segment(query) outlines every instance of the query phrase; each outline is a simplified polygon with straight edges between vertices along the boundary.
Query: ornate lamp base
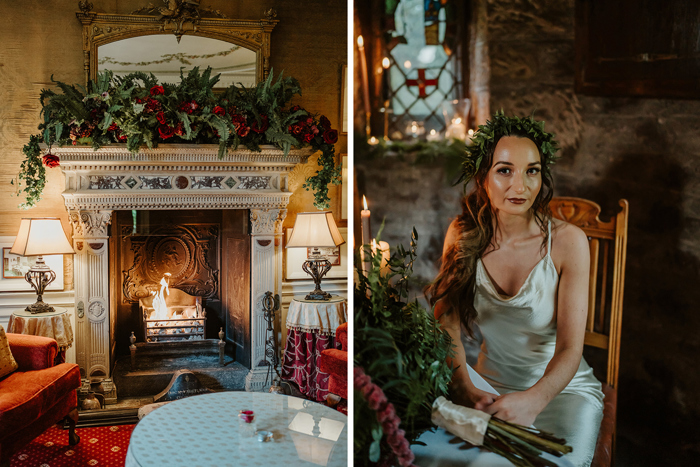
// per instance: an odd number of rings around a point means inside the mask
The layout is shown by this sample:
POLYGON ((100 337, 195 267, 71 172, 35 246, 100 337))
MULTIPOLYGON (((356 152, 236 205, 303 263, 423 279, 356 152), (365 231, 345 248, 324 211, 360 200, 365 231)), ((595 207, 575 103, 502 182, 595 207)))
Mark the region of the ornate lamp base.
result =
POLYGON ((55 272, 50 269, 45 263, 42 256, 39 256, 35 264, 25 275, 25 280, 34 288, 37 293, 37 301, 33 304, 27 307, 26 311, 34 314, 52 312, 56 310, 53 307, 43 302, 43 294, 46 287, 55 280, 56 276, 55 272))
POLYGON ((331 269, 331 263, 325 257, 318 257, 316 258, 309 258, 303 263, 302 268, 306 273, 312 276, 315 284, 315 290, 305 297, 306 300, 329 300, 332 294, 322 291, 320 286, 322 277, 331 269))

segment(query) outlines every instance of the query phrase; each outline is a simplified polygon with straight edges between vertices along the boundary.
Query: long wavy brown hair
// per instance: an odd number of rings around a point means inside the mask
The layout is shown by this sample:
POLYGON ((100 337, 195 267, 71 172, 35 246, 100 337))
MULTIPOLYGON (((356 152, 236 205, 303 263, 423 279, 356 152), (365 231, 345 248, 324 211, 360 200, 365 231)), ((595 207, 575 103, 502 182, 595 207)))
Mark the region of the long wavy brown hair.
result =
MULTIPOLYGON (((447 304, 447 313, 457 310, 470 336, 473 336, 472 326, 478 314, 474 307, 474 295, 477 259, 483 256, 489 246, 498 247, 495 243, 494 234, 498 228, 498 221, 495 210, 492 206, 486 188, 486 180, 493 163, 493 157, 497 144, 503 136, 529 137, 526 132, 516 130, 507 135, 500 135, 496 137, 474 177, 474 188, 462 201, 462 213, 457 217, 458 239, 442 257, 441 269, 435 280, 425 291, 432 306, 442 299, 447 304)), ((536 221, 544 236, 542 248, 547 244, 548 236, 547 226, 552 217, 549 203, 553 195, 553 181, 541 149, 538 147, 541 165, 542 186, 531 207, 536 221)))

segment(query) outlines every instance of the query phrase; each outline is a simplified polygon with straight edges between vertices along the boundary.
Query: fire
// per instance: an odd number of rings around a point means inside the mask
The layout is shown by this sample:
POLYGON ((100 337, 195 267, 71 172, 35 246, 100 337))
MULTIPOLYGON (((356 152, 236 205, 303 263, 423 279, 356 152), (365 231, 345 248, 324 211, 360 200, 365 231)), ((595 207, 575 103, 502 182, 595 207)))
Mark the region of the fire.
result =
POLYGON ((160 320, 168 320, 168 308, 166 304, 165 296, 169 294, 169 285, 167 280, 166 282, 166 278, 169 279, 171 275, 170 273, 165 273, 164 277, 161 279, 160 283, 161 287, 159 293, 153 292, 154 297, 152 305, 155 311, 153 319, 160 320))

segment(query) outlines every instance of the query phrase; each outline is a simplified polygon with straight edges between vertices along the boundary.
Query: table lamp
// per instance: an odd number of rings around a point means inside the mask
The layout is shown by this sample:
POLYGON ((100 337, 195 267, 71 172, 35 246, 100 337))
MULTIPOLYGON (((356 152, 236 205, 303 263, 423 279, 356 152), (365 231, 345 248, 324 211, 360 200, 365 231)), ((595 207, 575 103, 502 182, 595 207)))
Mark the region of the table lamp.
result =
POLYGON ((37 301, 25 309, 34 314, 38 313, 53 312, 54 308, 43 302, 43 293, 47 286, 56 279, 56 273, 45 264, 43 255, 62 254, 73 254, 74 251, 63 230, 60 219, 56 218, 22 218, 17 237, 9 253, 21 256, 38 256, 36 263, 25 275, 25 279, 35 290, 37 294, 37 301))
POLYGON ((312 252, 308 256, 307 260, 303 263, 302 269, 313 278, 315 285, 315 290, 306 296, 306 300, 329 300, 332 295, 321 290, 321 279, 331 268, 331 264, 327 257, 321 254, 319 248, 335 248, 345 242, 336 225, 331 212, 325 211, 307 212, 298 213, 296 219, 293 230, 286 247, 291 248, 299 247, 312 248, 312 252))

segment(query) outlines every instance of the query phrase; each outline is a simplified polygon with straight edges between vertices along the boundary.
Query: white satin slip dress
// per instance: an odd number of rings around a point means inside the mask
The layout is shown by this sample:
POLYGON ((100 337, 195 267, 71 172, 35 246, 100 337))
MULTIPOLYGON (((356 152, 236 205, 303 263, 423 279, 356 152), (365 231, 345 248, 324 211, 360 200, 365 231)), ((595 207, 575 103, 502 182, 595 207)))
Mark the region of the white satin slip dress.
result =
MULTIPOLYGON (((554 353, 556 341, 557 290, 559 277, 551 257, 551 224, 550 220, 547 253, 534 267, 517 294, 511 297, 500 295, 493 284, 481 260, 477 260, 474 306, 478 313, 477 322, 483 338, 475 369, 480 374, 502 394, 525 390, 533 386, 542 376, 554 353)), ((589 466, 594 452, 603 410, 601 385, 586 361, 582 358, 577 372, 565 389, 551 401, 535 420, 535 426, 565 439, 574 450, 566 458, 575 466, 589 466)))

